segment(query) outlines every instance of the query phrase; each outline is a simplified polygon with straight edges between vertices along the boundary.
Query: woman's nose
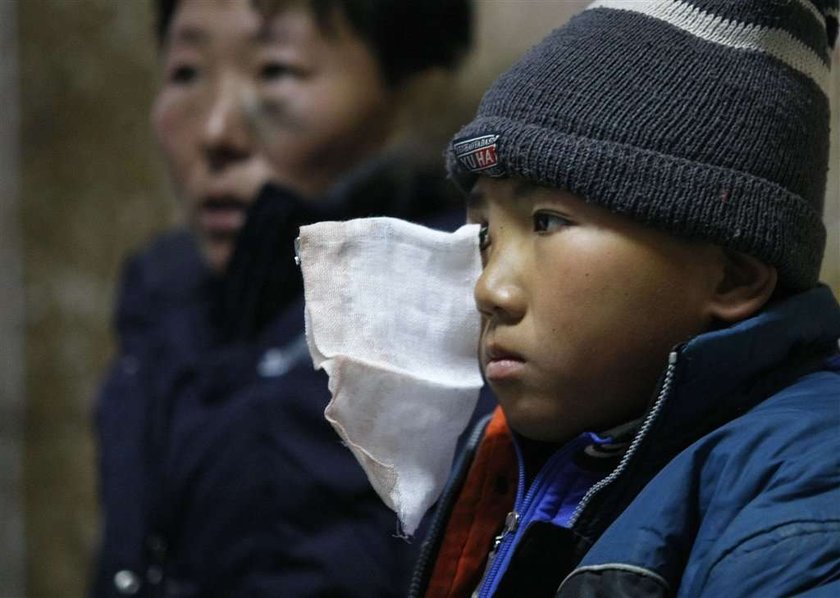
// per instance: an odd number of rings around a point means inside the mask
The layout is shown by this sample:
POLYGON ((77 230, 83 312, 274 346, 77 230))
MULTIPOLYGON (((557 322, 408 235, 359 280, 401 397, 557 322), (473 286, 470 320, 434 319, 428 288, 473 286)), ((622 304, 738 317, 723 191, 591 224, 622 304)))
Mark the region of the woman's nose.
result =
POLYGON ((202 146, 211 170, 220 170, 231 164, 249 158, 253 151, 252 140, 244 111, 243 98, 238 82, 230 78, 219 82, 213 97, 203 125, 202 146))

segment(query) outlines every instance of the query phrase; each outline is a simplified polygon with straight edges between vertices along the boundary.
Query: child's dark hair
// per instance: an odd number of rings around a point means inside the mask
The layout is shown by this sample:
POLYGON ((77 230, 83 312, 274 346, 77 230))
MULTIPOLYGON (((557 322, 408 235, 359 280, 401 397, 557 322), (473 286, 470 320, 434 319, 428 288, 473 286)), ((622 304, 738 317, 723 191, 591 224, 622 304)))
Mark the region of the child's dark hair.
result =
MULTIPOLYGON (((470 46, 472 39, 472 0, 304 0, 324 31, 330 33, 331 19, 336 9, 342 13, 356 32, 368 45, 379 63, 385 82, 394 87, 416 73, 432 67, 454 68, 470 46)), ((155 0, 157 8, 156 29, 159 42, 163 43, 180 0, 155 0)), ((255 7, 265 12, 289 4, 288 0, 252 0, 255 7)))

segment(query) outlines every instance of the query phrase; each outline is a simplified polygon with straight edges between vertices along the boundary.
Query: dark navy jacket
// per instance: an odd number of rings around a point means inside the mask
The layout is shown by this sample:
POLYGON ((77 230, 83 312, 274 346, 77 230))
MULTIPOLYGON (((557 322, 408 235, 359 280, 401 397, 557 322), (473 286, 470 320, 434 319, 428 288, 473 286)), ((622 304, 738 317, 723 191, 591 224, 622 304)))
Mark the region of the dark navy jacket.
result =
MULTIPOLYGON (((420 540, 410 543, 397 537, 397 518, 376 495, 356 461, 324 419, 323 411, 330 398, 325 373, 313 369, 303 338, 303 299, 293 300, 252 340, 219 343, 212 324, 217 281, 207 271, 186 231, 166 235, 126 264, 116 321, 120 339, 120 354, 103 387, 97 408, 101 463, 101 487, 104 525, 101 555, 92 594, 100 596, 349 596, 370 597, 403 595, 420 540)), ((451 229, 463 222, 463 210, 456 209, 443 218, 423 219, 427 224, 451 229)), ((404 203, 414 205, 420 197, 410 197, 404 203)))
MULTIPOLYGON (((495 558, 504 564, 492 567, 479 595, 511 596, 608 597, 728 597, 840 596, 840 358, 837 345, 840 334, 840 309, 828 288, 820 287, 791 298, 736 326, 699 336, 672 353, 655 398, 630 445, 613 470, 590 487, 570 516, 566 500, 568 475, 550 459, 542 469, 559 472, 537 492, 520 492, 515 508, 520 516, 517 527, 505 534, 495 558)), ((564 459, 562 450, 554 458, 564 459)))

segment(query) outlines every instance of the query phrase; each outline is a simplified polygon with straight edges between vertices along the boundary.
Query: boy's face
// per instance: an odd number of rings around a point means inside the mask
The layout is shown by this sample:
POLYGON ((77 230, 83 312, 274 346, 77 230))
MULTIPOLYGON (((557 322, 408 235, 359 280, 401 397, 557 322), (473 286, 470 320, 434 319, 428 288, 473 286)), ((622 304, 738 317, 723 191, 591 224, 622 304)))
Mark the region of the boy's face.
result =
POLYGON ((709 301, 720 281, 724 252, 712 245, 686 241, 646 227, 557 189, 538 187, 520 180, 479 178, 470 197, 469 220, 487 226, 482 252, 484 269, 475 289, 476 304, 482 315, 480 358, 484 373, 514 430, 534 440, 561 442, 585 431, 599 431, 639 416, 648 403, 671 348, 710 327, 709 301))
POLYGON ((303 3, 296 2, 267 20, 252 6, 252 0, 181 0, 173 17, 163 49, 164 80, 152 111, 152 124, 165 156, 178 193, 184 199, 190 224, 211 267, 222 271, 228 263, 248 205, 262 185, 271 179, 306 196, 317 195, 330 187, 343 173, 381 145, 386 133, 389 95, 380 79, 377 63, 365 45, 350 30, 342 15, 336 15, 328 32, 320 27, 303 3))

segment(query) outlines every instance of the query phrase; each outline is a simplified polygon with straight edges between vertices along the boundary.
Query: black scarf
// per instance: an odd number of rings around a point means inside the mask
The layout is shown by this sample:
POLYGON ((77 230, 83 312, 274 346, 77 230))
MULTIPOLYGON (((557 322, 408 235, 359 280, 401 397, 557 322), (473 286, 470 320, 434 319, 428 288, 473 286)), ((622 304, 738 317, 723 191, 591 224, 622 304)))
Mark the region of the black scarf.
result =
POLYGON ((339 184, 326 196, 317 200, 305 200, 290 190, 267 184, 249 208, 244 226, 239 234, 231 260, 220 284, 216 313, 221 342, 247 341, 256 337, 275 316, 301 295, 303 286, 300 270, 294 260, 294 240, 298 235, 300 226, 326 220, 340 221, 358 217, 389 216, 418 221, 455 204, 454 189, 435 172, 416 168, 408 162, 393 158, 367 165, 339 184))

